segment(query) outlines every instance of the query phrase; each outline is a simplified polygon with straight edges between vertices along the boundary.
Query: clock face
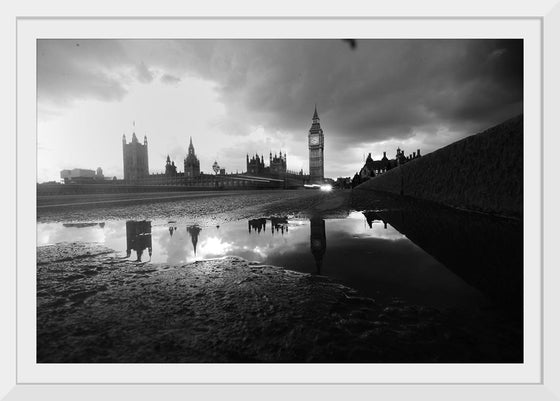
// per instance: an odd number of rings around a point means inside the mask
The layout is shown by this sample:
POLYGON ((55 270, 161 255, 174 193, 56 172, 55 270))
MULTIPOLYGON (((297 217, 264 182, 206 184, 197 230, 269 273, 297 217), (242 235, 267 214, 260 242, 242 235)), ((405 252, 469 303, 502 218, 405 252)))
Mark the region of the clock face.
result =
POLYGON ((311 136, 309 140, 310 145, 318 145, 319 143, 319 137, 317 136, 311 136))

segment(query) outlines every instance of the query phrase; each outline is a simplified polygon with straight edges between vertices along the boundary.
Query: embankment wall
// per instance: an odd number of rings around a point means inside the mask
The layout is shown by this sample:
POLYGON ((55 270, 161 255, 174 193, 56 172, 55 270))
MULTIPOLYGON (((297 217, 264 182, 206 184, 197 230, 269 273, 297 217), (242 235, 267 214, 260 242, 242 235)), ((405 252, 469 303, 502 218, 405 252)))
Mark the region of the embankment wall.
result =
POLYGON ((360 191, 374 190, 392 193, 435 202, 449 206, 464 209, 508 216, 521 217, 523 213, 523 116, 521 115, 480 133, 468 137, 386 172, 371 179, 355 188, 360 191))

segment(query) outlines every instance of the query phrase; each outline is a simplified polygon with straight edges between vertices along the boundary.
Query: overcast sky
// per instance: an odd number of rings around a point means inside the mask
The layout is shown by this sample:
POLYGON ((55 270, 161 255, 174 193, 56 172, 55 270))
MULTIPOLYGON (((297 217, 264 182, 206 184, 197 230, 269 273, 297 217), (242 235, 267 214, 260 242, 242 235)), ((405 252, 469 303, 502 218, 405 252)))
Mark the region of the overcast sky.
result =
POLYGON ((215 159, 228 172, 245 171, 246 154, 277 152, 288 152, 288 169, 308 171, 307 135, 316 103, 325 137, 325 173, 327 177, 351 176, 363 166, 364 156, 371 152, 374 159, 380 158, 384 150, 393 159, 398 146, 408 154, 419 149, 425 154, 523 112, 523 40, 358 40, 355 49, 342 40, 81 40, 38 40, 38 181, 60 180, 61 169, 102 167, 106 176, 123 177, 122 134, 130 141, 134 123, 139 140, 147 134, 150 172, 163 172, 167 153, 183 172, 183 162, 191 136, 203 172, 210 173, 215 159))

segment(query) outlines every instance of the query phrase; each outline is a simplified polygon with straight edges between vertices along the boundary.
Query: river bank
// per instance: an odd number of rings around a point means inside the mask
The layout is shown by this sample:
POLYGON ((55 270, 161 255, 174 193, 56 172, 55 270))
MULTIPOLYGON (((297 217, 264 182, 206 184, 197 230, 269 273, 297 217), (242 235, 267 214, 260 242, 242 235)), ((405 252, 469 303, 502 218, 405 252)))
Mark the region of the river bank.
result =
POLYGON ((321 276, 292 272, 279 267, 256 264, 234 257, 196 262, 188 265, 139 264, 117 259, 112 250, 95 245, 74 243, 38 248, 37 359, 39 363, 79 362, 160 363, 185 362, 491 362, 521 361, 518 333, 500 325, 491 314, 474 317, 454 310, 443 312, 430 308, 408 305, 397 299, 381 304, 370 298, 357 297, 354 291, 321 276))
POLYGON ((266 215, 288 215, 298 217, 308 217, 313 214, 320 213, 327 215, 335 215, 350 209, 350 190, 342 190, 327 192, 316 190, 261 190, 257 191, 224 191, 192 192, 179 195, 175 193, 166 194, 108 194, 98 199, 78 197, 56 197, 45 199, 37 206, 37 222, 76 221, 85 222, 124 219, 146 220, 163 219, 172 219, 176 221, 194 221, 202 225, 208 225, 266 215))
MULTIPOLYGON (((277 252, 294 252, 287 239, 296 237, 298 227, 302 227, 304 253, 294 253, 293 262, 326 256, 344 271, 357 275, 354 282, 364 282, 364 271, 378 272, 381 279, 392 270, 404 281, 428 275, 427 265, 414 264, 404 271, 398 249, 417 249, 406 238, 382 225, 368 234, 349 233, 344 239, 327 221, 344 220, 350 211, 362 206, 350 191, 267 191, 230 197, 213 197, 97 207, 56 208, 40 212, 39 224, 79 223, 63 230, 89 230, 87 222, 106 222, 94 230, 101 236, 95 242, 77 242, 75 237, 37 247, 37 362, 42 363, 190 363, 249 362, 272 363, 295 362, 426 362, 523 362, 523 338, 522 325, 512 323, 500 310, 490 307, 464 309, 452 306, 437 308, 395 297, 384 280, 386 294, 365 296, 334 278, 337 273, 326 265, 323 271, 334 276, 288 270, 284 264, 256 262, 224 252, 226 256, 205 258, 188 263, 174 262, 135 261, 122 255, 128 238, 115 236, 118 248, 105 246, 103 241, 111 235, 115 220, 159 220, 166 225, 153 225, 154 252, 174 249, 162 247, 176 242, 178 247, 195 247, 194 239, 184 228, 195 222, 203 227, 198 250, 199 257, 203 252, 203 233, 227 231, 226 223, 246 219, 269 220, 273 216, 289 216, 312 220, 307 226, 290 226, 289 233, 274 236, 279 246, 277 252), (362 272, 352 266, 355 261, 348 252, 361 252, 369 262, 362 272), (348 238, 369 248, 339 248, 348 238), (420 276, 397 273, 420 267, 420 276), (399 242, 404 248, 394 248, 399 242)), ((385 200, 374 201, 368 195, 366 205, 381 214, 388 205, 385 200)), ((245 238, 264 238, 265 233, 252 233, 250 222, 243 222, 245 238)), ((360 214, 365 229, 380 217, 360 214)), ((270 225, 265 238, 273 238, 270 225)), ((446 268, 430 265, 433 272, 446 268)), ((443 270, 434 281, 443 280, 443 270)))

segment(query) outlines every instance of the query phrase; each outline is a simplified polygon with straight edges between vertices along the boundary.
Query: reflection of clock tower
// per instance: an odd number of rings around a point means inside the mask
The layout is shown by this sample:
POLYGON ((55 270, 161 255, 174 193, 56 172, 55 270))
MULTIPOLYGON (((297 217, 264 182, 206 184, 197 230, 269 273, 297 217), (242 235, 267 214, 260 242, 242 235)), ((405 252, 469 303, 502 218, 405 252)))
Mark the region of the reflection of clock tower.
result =
POLYGON ((310 219, 310 246, 311 252, 314 257, 316 264, 316 273, 321 275, 321 270, 323 261, 323 257, 325 253, 326 249, 326 243, 325 220, 319 217, 315 216, 310 219))
POLYGON ((322 183, 324 179, 324 140, 323 131, 321 128, 316 106, 315 109, 312 121, 312 125, 309 131, 308 139, 309 151, 309 161, 310 183, 322 183))

